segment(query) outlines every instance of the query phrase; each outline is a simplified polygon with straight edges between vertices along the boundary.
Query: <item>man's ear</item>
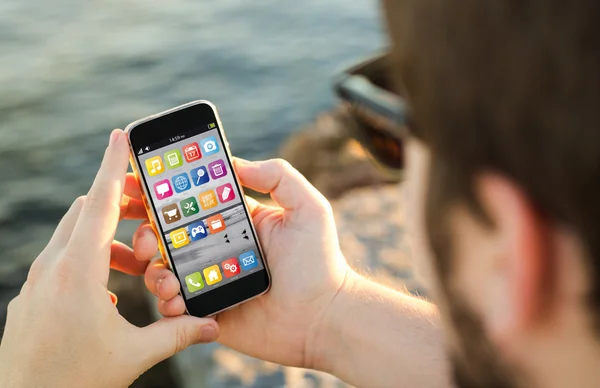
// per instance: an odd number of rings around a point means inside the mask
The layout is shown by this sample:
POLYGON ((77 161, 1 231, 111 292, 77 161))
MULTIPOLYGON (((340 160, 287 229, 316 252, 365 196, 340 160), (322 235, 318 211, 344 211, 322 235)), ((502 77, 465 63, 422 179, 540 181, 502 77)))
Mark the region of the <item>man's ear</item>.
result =
POLYGON ((510 346, 510 342, 516 340, 535 325, 542 316, 551 284, 551 272, 547 262, 550 236, 545 221, 520 187, 508 178, 492 173, 486 173, 477 178, 475 184, 476 198, 478 198, 485 214, 491 220, 492 225, 487 236, 491 261, 487 267, 487 280, 483 294, 482 318, 490 336, 499 346, 510 346))

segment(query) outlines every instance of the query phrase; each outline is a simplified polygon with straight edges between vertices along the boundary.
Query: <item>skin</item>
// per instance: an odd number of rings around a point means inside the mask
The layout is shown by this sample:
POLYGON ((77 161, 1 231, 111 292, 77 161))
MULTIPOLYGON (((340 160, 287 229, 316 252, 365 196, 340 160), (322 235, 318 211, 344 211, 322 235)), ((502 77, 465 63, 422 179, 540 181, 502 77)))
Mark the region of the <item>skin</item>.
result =
MULTIPOLYGON (((339 248, 332 211, 328 202, 308 181, 285 161, 250 162, 236 159, 235 168, 243 185, 257 191, 270 194, 277 206, 265 206, 249 198, 251 214, 268 261, 273 281, 271 289, 266 295, 218 315, 217 320, 220 326, 220 342, 241 352, 263 359, 287 365, 325 370, 357 386, 396 386, 401 379, 412 386, 443 386, 448 384, 440 327, 435 307, 429 303, 380 286, 358 275, 349 269, 339 248), (398 348, 411 349, 398 353, 398 348)), ((148 288, 159 297, 159 310, 166 315, 183 314, 184 305, 175 276, 159 261, 148 267, 145 278, 148 288)))
POLYGON ((156 240, 148 237, 146 223, 134 235, 135 251, 113 240, 119 219, 144 217, 142 204, 135 199, 138 195, 133 188, 133 177, 126 175, 129 153, 126 137, 122 131, 116 130, 112 134, 103 162, 94 183, 87 196, 78 198, 63 218, 47 246, 34 262, 20 293, 9 305, 6 325, 0 349, 0 387, 113 387, 128 386, 142 373, 158 362, 195 343, 212 341, 218 336, 218 325, 212 320, 183 316, 162 319, 145 328, 136 328, 120 316, 114 304, 116 298, 106 290, 110 266, 132 273, 141 272, 146 266, 142 260, 148 260, 156 251, 156 240))
MULTIPOLYGON (((495 227, 484 226, 461 202, 449 207, 447 217, 453 244, 448 256, 453 262, 453 269, 443 283, 437 276, 424 221, 424 206, 431 155, 425 145, 410 140, 407 155, 414 257, 433 290, 439 309, 427 302, 378 285, 350 271, 340 251, 330 205, 297 171, 283 161, 250 162, 237 160, 235 167, 244 186, 270 194, 277 206, 269 207, 250 200, 251 213, 272 272, 273 284, 268 294, 216 316, 218 321, 182 316, 184 308, 176 278, 159 260, 148 263, 157 246, 156 237, 145 223, 136 232, 133 251, 113 242, 122 200, 126 205, 125 217, 134 212, 138 195, 126 174, 128 152, 122 132, 117 132, 88 198, 76 202, 61 223, 48 246, 37 259, 21 294, 9 306, 7 325, 0 351, 0 375, 6 387, 53 386, 125 386, 154 364, 193 343, 212 340, 219 334, 219 342, 248 354, 278 363, 327 371, 356 386, 399 387, 440 387, 452 385, 444 346, 457 358, 469 361, 476 375, 488 372, 483 366, 501 362, 514 385, 549 387, 593 387, 600 379, 598 346, 584 299, 591 285, 581 244, 574 232, 541 217, 516 183, 492 171, 476 176, 475 191, 495 227), (134 328, 120 317, 105 286, 110 265, 131 274, 145 272, 146 285, 158 298, 158 309, 166 318, 146 328, 134 328), (493 361, 464 345, 470 334, 450 319, 450 312, 460 301, 475 318, 494 353, 493 361)), ((478 386, 476 381, 461 380, 464 386, 478 386)))
MULTIPOLYGON (((486 171, 476 177, 475 191, 494 227, 485 226, 462 202, 449 207, 447 218, 453 244, 447 258, 454 261, 453 272, 444 282, 450 285, 445 289, 436 275, 435 262, 425 228, 425 205, 431 156, 425 144, 412 140, 407 143, 407 178, 412 252, 418 274, 431 289, 440 311, 430 303, 375 284, 341 265, 337 242, 334 237, 324 235, 319 215, 327 214, 326 221, 332 223, 329 208, 305 179, 283 161, 256 162, 236 161, 236 169, 244 186, 271 194, 280 207, 272 208, 251 202, 252 212, 272 270, 274 283, 269 294, 218 316, 221 332, 219 341, 240 351, 271 361, 329 372, 356 386, 400 387, 440 387, 453 385, 444 347, 456 358, 454 368, 459 367, 461 358, 467 366, 457 383, 466 387, 488 386, 595 387, 600 378, 597 366, 600 356, 597 340, 585 301, 591 283, 586 266, 586 254, 577 235, 567 228, 543 218, 516 183, 496 172, 486 171), (450 311, 460 305, 467 310, 484 338, 475 339, 470 331, 450 320, 450 311), (311 248, 323 244, 328 247, 321 256, 306 255, 302 250, 289 249, 280 253, 274 242, 311 248), (325 266, 327 276, 308 277, 296 282, 300 269, 325 266), (299 210, 309 215, 296 225, 294 221, 299 210), (236 336, 240 325, 254 335, 236 336), (478 346, 484 342, 490 344, 485 354, 478 346), (316 296, 310 292, 319 289, 329 290, 316 296), (314 202, 314 207, 294 199, 314 202), (346 276, 339 287, 342 270, 346 276), (311 229, 320 233, 301 233, 311 229), (309 303, 303 295, 312 295, 309 303)), ((146 272, 146 284, 169 281, 173 288, 162 287, 155 295, 167 303, 180 298, 168 269, 152 266, 146 272)))

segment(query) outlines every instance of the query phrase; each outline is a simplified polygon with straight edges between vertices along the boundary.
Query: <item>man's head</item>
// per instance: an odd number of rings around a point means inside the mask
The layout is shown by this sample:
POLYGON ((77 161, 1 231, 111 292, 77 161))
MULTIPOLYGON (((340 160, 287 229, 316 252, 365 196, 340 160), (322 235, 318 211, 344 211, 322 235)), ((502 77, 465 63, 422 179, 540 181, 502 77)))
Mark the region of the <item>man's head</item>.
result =
POLYGON ((589 385, 587 366, 600 362, 600 140, 600 3, 596 0, 551 1, 533 0, 469 0, 458 2, 435 0, 386 0, 386 10, 393 46, 393 68, 399 91, 408 101, 411 111, 415 141, 411 141, 408 161, 417 208, 422 210, 422 223, 417 216, 416 231, 425 231, 420 247, 431 251, 437 298, 449 329, 449 343, 458 382, 463 386, 499 387, 525 385, 589 385))

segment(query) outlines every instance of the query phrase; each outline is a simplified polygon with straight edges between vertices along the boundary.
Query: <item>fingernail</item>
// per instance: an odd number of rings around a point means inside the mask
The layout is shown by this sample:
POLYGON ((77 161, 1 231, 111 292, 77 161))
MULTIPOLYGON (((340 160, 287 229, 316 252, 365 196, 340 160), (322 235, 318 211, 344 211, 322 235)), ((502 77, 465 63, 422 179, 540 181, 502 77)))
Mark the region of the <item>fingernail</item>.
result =
POLYGON ((164 278, 159 278, 157 281, 157 287, 156 285, 157 293, 158 294, 160 295, 160 291, 162 284, 164 280, 164 278))
POLYGON ((110 297, 112 303, 116 306, 118 302, 118 298, 117 295, 110 291, 108 291, 108 293, 110 297))
POLYGON ((213 326, 207 325, 209 326, 203 326, 201 329, 199 343, 209 343, 215 341, 217 338, 217 334, 215 329, 213 326))
POLYGON ((120 130, 118 129, 116 129, 112 131, 109 142, 109 145, 113 145, 119 138, 123 132, 120 130))

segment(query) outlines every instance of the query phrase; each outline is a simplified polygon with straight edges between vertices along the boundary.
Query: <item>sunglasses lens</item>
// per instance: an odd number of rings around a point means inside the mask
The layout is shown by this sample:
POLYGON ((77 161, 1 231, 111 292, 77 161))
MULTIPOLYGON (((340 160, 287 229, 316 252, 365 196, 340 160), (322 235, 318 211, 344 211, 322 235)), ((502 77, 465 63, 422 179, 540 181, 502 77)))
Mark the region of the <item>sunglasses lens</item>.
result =
POLYGON ((371 144, 373 155, 377 160, 388 167, 395 169, 402 169, 404 160, 402 145, 400 141, 384 134, 381 134, 374 132, 368 132, 372 138, 371 144))
POLYGON ((396 170, 401 170, 404 166, 404 154, 401 140, 388 133, 383 132, 371 126, 360 123, 362 135, 361 143, 371 154, 377 161, 386 167, 396 170))
POLYGON ((350 113, 354 120, 355 125, 352 125, 354 131, 355 137, 364 148, 370 153, 373 158, 387 170, 399 171, 403 169, 404 165, 404 155, 403 140, 397 135, 399 131, 389 127, 392 126, 388 120, 384 120, 371 114, 366 114, 365 110, 354 104, 347 104, 346 107, 350 108, 350 113))

